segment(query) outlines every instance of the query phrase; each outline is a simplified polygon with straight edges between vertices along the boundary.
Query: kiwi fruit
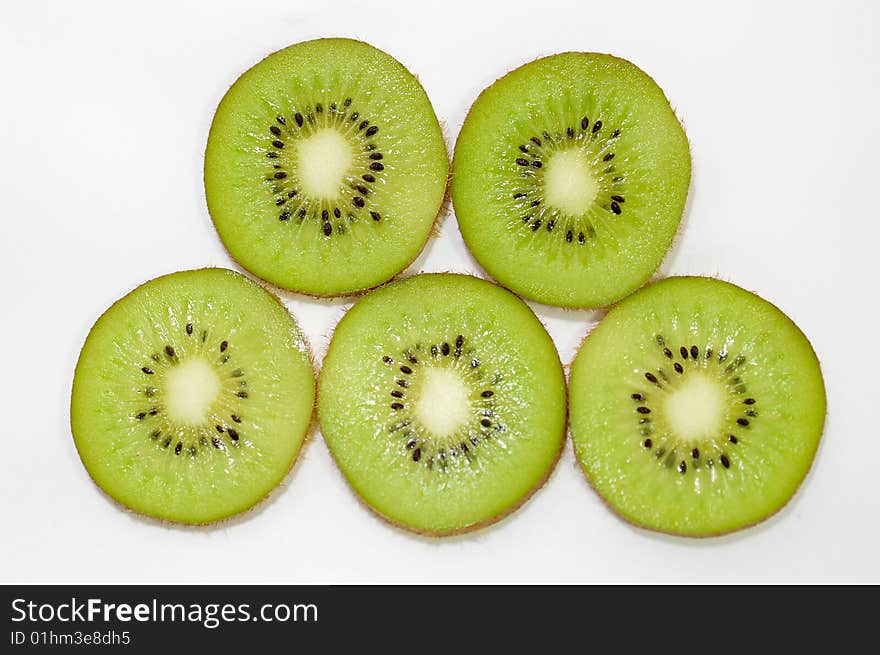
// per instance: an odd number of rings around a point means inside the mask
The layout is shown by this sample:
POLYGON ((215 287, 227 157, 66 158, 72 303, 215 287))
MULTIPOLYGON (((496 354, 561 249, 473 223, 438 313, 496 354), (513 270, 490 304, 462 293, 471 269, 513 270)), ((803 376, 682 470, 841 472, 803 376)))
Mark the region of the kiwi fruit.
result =
POLYGON ((204 269, 171 274, 149 281, 114 303, 94 324, 84 344, 76 367, 71 400, 71 426, 76 447, 88 473, 108 495, 139 513, 180 523, 199 524, 216 521, 252 507, 280 482, 290 468, 306 434, 313 412, 315 380, 307 344, 285 307, 259 285, 239 273, 222 269, 204 269))
POLYGON ((210 129, 205 156, 204 179, 209 213, 228 252, 246 269, 277 286, 314 295, 342 295, 377 286, 400 272, 415 258, 426 241, 443 202, 448 174, 448 155, 439 124, 428 98, 417 80, 393 57, 363 42, 334 38, 299 43, 272 54, 241 75, 221 100, 210 129))
POLYGON ((689 536, 717 535, 755 524, 776 512, 792 497, 810 468, 823 431, 826 406, 824 382, 817 357, 806 337, 782 311, 763 299, 733 284, 710 278, 674 277, 652 284, 616 305, 586 339, 573 363, 570 378, 570 428, 576 453, 591 483, 608 504, 628 521, 653 530, 689 536))
POLYGON ((508 291, 483 280, 458 274, 424 274, 387 284, 359 300, 336 327, 319 380, 318 413, 324 439, 347 480, 371 508, 390 521, 414 531, 436 535, 460 532, 493 522, 521 504, 548 476, 564 441, 566 406, 564 375, 552 340, 528 306, 508 291))
POLYGON ((609 55, 571 52, 539 59, 510 72, 481 93, 467 115, 456 143, 453 162, 452 199, 461 232, 469 249, 485 270, 503 285, 529 299, 548 304, 571 307, 601 307, 622 298, 646 282, 661 263, 679 227, 689 187, 691 166, 688 140, 664 93, 650 77, 632 63, 609 55))

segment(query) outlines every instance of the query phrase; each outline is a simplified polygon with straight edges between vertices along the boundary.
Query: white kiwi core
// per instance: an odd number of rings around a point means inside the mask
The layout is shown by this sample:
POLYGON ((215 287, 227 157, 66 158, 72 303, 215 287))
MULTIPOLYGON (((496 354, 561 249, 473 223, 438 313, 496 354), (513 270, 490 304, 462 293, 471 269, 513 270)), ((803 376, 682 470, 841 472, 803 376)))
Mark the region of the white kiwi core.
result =
POLYGON ((176 366, 170 367, 165 377, 165 387, 163 397, 166 411, 171 419, 180 424, 200 424, 206 420, 211 406, 219 394, 221 383, 212 365, 203 357, 192 357, 181 362, 176 366))
POLYGON ((353 167, 354 153, 351 145, 346 137, 334 128, 323 128, 298 143, 296 152, 297 172, 303 191, 309 196, 314 198, 332 200, 338 196, 346 174, 353 167))
POLYGON ((544 191, 547 202, 552 206, 570 215, 576 216, 585 214, 595 200, 599 192, 599 185, 593 174, 587 154, 580 148, 570 148, 554 152, 546 163, 544 177, 544 191))
POLYGON ((675 434, 681 439, 692 440, 715 437, 724 421, 726 404, 724 390, 718 380, 701 371, 693 371, 664 397, 664 417, 675 434))
POLYGON ((438 368, 428 367, 421 373, 418 389, 418 396, 414 406, 414 412, 417 419, 426 429, 437 437, 442 438, 455 434, 467 421, 471 413, 469 388, 455 371, 447 368, 438 368))

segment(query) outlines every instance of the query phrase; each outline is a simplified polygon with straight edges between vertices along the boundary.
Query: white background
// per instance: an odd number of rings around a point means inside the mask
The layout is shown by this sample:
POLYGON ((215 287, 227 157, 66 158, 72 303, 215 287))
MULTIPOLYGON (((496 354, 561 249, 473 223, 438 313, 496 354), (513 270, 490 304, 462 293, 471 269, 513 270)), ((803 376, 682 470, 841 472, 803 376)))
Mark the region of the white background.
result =
MULTIPOLYGON (((360 2, 54 2, 5 3, 0 33, 0 281, 0 468, 0 582, 244 582, 283 583, 436 582, 880 582, 880 424, 876 317, 880 212, 877 207, 879 126, 877 3, 669 2, 360 2), (692 144, 694 174, 685 227, 662 272, 717 275, 758 292, 787 311, 811 339, 823 364, 829 399, 827 431, 812 471, 795 499, 777 516, 758 527, 724 538, 697 541, 656 535, 626 525, 601 504, 576 465, 569 445, 548 484, 508 520, 474 534, 440 540, 418 537, 386 525, 365 509, 342 480, 317 430, 284 485, 259 510, 215 528, 173 528, 123 511, 97 489, 79 462, 69 431, 69 391, 78 350, 94 320, 111 302, 148 278, 176 270, 210 265, 232 267, 208 218, 201 179, 204 144, 214 108, 236 76, 270 52, 300 40, 333 35, 361 38, 391 53, 420 77, 452 145, 468 107, 480 90, 510 69, 541 55, 570 50, 611 52, 641 65, 664 88, 685 123, 692 144)), ((451 213, 409 271, 481 272, 466 251, 451 213)), ((322 301, 284 292, 283 299, 303 326, 319 359, 349 301, 322 301)), ((599 314, 534 306, 567 363, 599 314)))

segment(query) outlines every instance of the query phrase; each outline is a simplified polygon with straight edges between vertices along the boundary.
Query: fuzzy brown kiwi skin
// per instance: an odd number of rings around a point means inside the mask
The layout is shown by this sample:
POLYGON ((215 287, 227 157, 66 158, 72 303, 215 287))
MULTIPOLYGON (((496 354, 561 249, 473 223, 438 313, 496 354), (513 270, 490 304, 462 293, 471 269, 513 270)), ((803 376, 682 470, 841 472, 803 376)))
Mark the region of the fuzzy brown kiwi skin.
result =
MULTIPOLYGON (((277 289, 296 293, 316 298, 340 298, 355 297, 366 293, 396 279, 418 258, 431 238, 439 234, 439 222, 448 213, 451 206, 451 193, 450 189, 452 164, 452 159, 450 143, 445 122, 438 120, 447 156, 447 171, 443 194, 430 228, 427 232, 425 239, 409 260, 399 270, 386 280, 374 285, 339 293, 321 293, 307 292, 292 286, 282 286, 259 277, 259 279, 277 289)), ((205 193, 205 203, 211 222, 224 250, 228 256, 241 270, 251 272, 231 252, 222 237, 208 206, 205 176, 205 168, 203 163, 203 189, 205 193)), ((427 93, 416 75, 404 67, 415 82, 428 98, 427 93)), ((207 139, 203 159, 207 156, 207 139)), ((267 58, 275 53, 270 53, 267 58)), ((251 275, 258 277, 255 273, 251 275)))
MULTIPOLYGON (((543 476, 537 481, 535 485, 513 504, 500 513, 492 517, 457 528, 446 530, 430 530, 417 528, 399 521, 380 511, 371 505, 359 494, 349 478, 341 467, 334 453, 325 440, 325 444, 334 464, 346 481, 349 491, 364 508, 384 522, 396 528, 424 537, 435 538, 452 537, 474 532, 487 528, 503 520, 514 513, 524 505, 542 488, 557 469, 557 465, 565 448, 568 434, 568 393, 564 398, 564 417, 560 442, 556 454, 549 464, 543 476)), ((531 309, 522 299, 517 296, 518 300, 540 321, 531 309)), ((556 355, 556 360, 562 369, 561 360, 554 343, 554 351, 556 355)), ((563 367, 563 381, 567 392, 567 384, 563 367)), ((385 286, 393 281, 389 281, 379 286, 385 286)), ((317 386, 320 391, 320 378, 317 386)), ((318 428, 321 429, 319 421, 318 428)))
MULTIPOLYGON (((233 514, 216 520, 203 522, 174 520, 142 512, 126 505, 109 494, 97 483, 83 462, 76 440, 72 439, 80 462, 94 485, 104 497, 125 512, 147 522, 169 527, 177 527, 185 529, 206 530, 228 527, 239 522, 252 515, 277 496, 301 458, 308 445, 313 441, 318 427, 317 418, 317 370, 315 357, 311 347, 295 318, 277 295, 259 281, 247 278, 268 293, 284 310, 289 317, 305 348, 313 373, 313 402, 308 425, 302 441, 287 470, 268 493, 250 505, 233 514)), ((96 320, 92 327, 104 316, 129 295, 152 281, 175 274, 169 273, 146 281, 124 294, 111 304, 96 320)), ((88 334, 80 350, 71 385, 70 428, 73 435, 72 415, 73 383, 80 368, 82 351, 88 338, 88 334)), ((203 267, 198 269, 187 269, 191 271, 217 270, 227 272, 235 272, 221 267, 203 267)))
MULTIPOLYGON (((827 393, 825 393, 824 376, 822 376, 823 386, 823 396, 826 401, 826 411, 824 416, 820 438, 813 452, 806 472, 793 492, 785 502, 767 514, 752 522, 732 529, 700 534, 694 534, 665 530, 640 523, 620 513, 599 491, 577 455, 573 437, 571 441, 575 464, 581 473, 591 489, 604 505, 620 520, 630 526, 647 531, 682 538, 699 540, 723 537, 747 530, 765 522, 772 518, 782 511, 797 495, 812 471, 815 460, 823 441, 825 423, 827 419, 827 393)), ((790 317, 777 306, 751 290, 747 290, 763 300, 776 309, 793 325, 803 334, 819 365, 821 374, 821 363, 810 341, 790 317)), ((601 326, 601 322, 582 338, 574 357, 567 367, 568 371, 589 337, 601 326)), ((717 277, 707 276, 673 276, 685 279, 710 279, 724 281, 717 277)), ((624 300, 624 298, 609 307, 609 310, 624 300)))
MULTIPOLYGON (((690 192, 693 175, 693 155, 691 143, 683 119, 679 116, 662 87, 649 75, 642 69, 629 60, 607 53, 592 52, 588 54, 598 54, 624 62, 637 68, 661 89, 671 109, 676 116, 683 132, 687 143, 691 169, 682 214, 675 232, 670 240, 663 258, 658 262, 656 267, 642 281, 619 298, 604 305, 591 306, 587 307, 578 305, 552 305, 523 295, 507 286, 495 278, 476 258, 472 257, 485 277, 497 285, 527 300, 548 306, 574 310, 589 310, 606 311, 622 300, 648 285, 662 278, 660 272, 680 238, 684 229, 690 200, 690 192)), ((546 57, 540 56, 521 64, 498 78, 481 92, 470 106, 462 124, 469 118, 477 102, 487 90, 520 68, 546 57)), ((455 173, 455 148, 451 159, 449 182, 450 186, 455 173)), ((567 51, 559 54, 586 54, 578 51, 567 51)), ((465 244, 470 253, 470 248, 465 244)), ((452 205, 454 211, 454 201, 452 205)))

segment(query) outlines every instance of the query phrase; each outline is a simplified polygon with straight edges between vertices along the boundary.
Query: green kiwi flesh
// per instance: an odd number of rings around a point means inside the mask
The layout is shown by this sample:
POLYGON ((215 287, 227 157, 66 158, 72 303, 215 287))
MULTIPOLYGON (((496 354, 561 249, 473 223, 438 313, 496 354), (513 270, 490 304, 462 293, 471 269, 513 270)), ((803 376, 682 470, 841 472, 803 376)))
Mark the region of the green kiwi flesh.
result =
POLYGON ((423 533, 446 534, 471 529, 500 518, 523 502, 548 476, 563 444, 566 410, 564 375, 554 345, 539 321, 522 301, 502 288, 470 276, 447 274, 425 274, 388 284, 360 299, 341 321, 334 333, 319 381, 318 410, 323 436, 343 473, 360 496, 378 513, 401 526, 423 533))
POLYGON ((650 77, 630 62, 608 55, 590 53, 565 53, 539 59, 514 70, 483 91, 470 109, 456 143, 453 163, 452 200, 465 243, 482 266, 500 283, 528 299, 548 304, 573 307, 605 306, 627 295, 647 281, 660 264, 679 226, 689 188, 691 165, 688 140, 663 91, 650 77))
POLYGON ((428 237, 445 195, 449 158, 437 118, 421 85, 400 63, 382 51, 359 41, 335 38, 303 42, 274 53, 244 73, 225 94, 214 116, 206 148, 204 177, 208 208, 218 233, 229 252, 245 269, 278 286, 315 295, 340 295, 371 288, 393 277, 415 258, 428 237))
POLYGON ((170 274, 145 283, 112 305, 96 322, 85 341, 76 367, 71 400, 71 423, 74 440, 83 464, 96 483, 110 496, 137 512, 175 522, 201 524, 218 520, 248 509, 268 494, 285 476, 302 444, 313 414, 315 380, 307 345, 289 313, 276 298, 243 275, 225 269, 204 269, 170 274))
POLYGON ((570 428, 577 456, 595 489, 619 515, 635 524, 658 531, 693 536, 709 536, 733 531, 759 522, 779 510, 791 498, 809 470, 823 432, 826 404, 824 383, 817 357, 806 337, 790 319, 772 304, 732 284, 709 278, 683 277, 665 279, 641 290, 615 306, 585 340, 573 364, 570 379, 570 428))

